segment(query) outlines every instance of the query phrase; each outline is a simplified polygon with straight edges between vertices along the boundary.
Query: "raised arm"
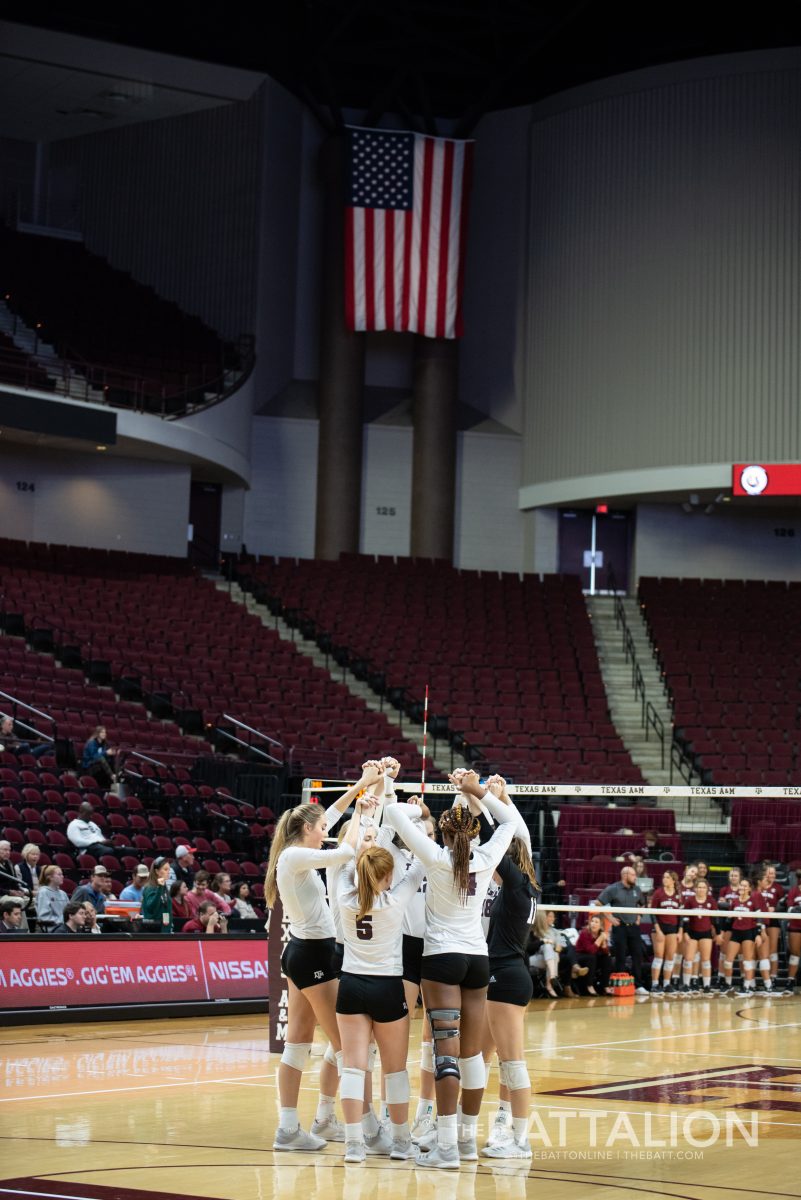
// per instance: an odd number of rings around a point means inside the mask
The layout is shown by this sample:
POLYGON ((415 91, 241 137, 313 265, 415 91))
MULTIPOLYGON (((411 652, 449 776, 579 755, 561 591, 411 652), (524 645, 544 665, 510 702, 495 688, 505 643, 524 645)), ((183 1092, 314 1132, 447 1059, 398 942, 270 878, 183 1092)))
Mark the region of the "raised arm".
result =
POLYGON ((434 865, 440 857, 440 849, 433 840, 428 837, 420 824, 412 820, 406 811, 407 805, 392 804, 386 807, 384 815, 385 823, 399 834, 406 845, 427 867, 434 865))
POLYGON ((331 849, 317 849, 298 846, 291 846, 282 851, 280 858, 283 865, 294 873, 304 870, 322 868, 343 863, 354 856, 354 850, 352 846, 344 842, 339 847, 331 849))
POLYGON ((403 905, 407 904, 417 892, 425 874, 425 867, 422 861, 418 859, 409 868, 401 881, 392 887, 390 893, 394 900, 403 905))
POLYGON ((369 760, 362 765, 362 774, 359 780, 343 793, 333 805, 326 809, 326 815, 329 831, 334 828, 346 810, 360 793, 367 788, 374 787, 383 777, 381 766, 377 761, 369 760))

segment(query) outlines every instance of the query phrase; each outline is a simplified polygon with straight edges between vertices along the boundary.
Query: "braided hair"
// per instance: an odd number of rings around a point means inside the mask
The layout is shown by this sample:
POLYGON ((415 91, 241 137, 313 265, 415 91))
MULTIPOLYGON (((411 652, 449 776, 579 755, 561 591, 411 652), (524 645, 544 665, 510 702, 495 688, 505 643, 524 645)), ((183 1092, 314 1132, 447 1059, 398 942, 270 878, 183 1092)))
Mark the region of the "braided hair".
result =
POLYGON ((472 815, 466 806, 458 804, 442 812, 438 825, 451 851, 455 883, 458 889, 460 904, 465 905, 467 900, 469 885, 469 863, 471 851, 471 841, 478 836, 480 829, 479 821, 472 815))

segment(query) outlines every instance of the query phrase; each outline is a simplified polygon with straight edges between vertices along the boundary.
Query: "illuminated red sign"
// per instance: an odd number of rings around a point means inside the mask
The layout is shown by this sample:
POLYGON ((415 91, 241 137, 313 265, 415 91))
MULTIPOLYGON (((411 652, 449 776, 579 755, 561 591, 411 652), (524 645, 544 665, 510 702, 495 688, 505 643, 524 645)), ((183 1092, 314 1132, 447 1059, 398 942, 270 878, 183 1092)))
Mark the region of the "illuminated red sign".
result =
POLYGON ((801 495, 801 464, 750 463, 733 464, 732 489, 735 496, 754 496, 767 495, 778 496, 801 495))
POLYGON ((196 940, 154 941, 120 940, 76 936, 73 941, 5 937, 0 965, 0 1009, 58 1008, 84 1006, 223 1001, 230 999, 267 999, 268 989, 267 939, 244 940, 209 937, 196 940))

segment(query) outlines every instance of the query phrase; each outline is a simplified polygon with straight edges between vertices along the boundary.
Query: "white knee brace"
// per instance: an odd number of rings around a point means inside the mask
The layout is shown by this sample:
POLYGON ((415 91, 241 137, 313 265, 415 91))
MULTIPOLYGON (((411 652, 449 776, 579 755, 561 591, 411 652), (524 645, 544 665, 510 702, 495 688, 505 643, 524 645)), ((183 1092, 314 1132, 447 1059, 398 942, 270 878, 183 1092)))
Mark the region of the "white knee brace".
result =
POLYGON ((770 959, 764 958, 759 961, 759 967, 761 971, 769 971, 770 967, 770 959))
POLYGON ((800 956, 793 955, 789 955, 789 965, 792 966, 798 967, 799 963, 801 960, 800 956))
POLYGON ((363 1101, 364 1093, 364 1083, 365 1071, 354 1067, 343 1066, 341 1075, 340 1094, 342 1100, 350 1100, 363 1101))
POLYGON ((778 964, 778 954, 779 953, 775 952, 770 954, 770 964, 774 965, 778 964))
POLYGON ((654 957, 651 964, 652 970, 661 971, 663 964, 663 959, 654 957))
POLYGON ((399 1104, 408 1103, 410 1096, 410 1090, 408 1072, 405 1070, 385 1075, 386 1104, 399 1104))
POLYGON ((528 1071, 525 1061, 502 1061, 499 1066, 500 1078, 501 1082, 511 1091, 519 1090, 530 1086, 530 1080, 528 1071))
POLYGON ((311 1043, 292 1043, 286 1042, 281 1057, 281 1063, 302 1072, 305 1066, 311 1050, 311 1043))
POLYGON ((743 960, 742 965, 743 969, 747 971, 750 970, 754 970, 756 966, 756 960, 743 960))
POLYGON ((336 1066, 337 1062, 336 1055, 330 1042, 329 1042, 326 1047, 323 1057, 325 1061, 332 1065, 336 1066))
POLYGON ((462 1088, 470 1090, 484 1088, 485 1074, 484 1060, 480 1053, 469 1058, 459 1058, 459 1067, 462 1088))
POLYGON ((434 1074, 434 1065, 433 1042, 429 1041, 423 1041, 421 1047, 421 1070, 434 1074))

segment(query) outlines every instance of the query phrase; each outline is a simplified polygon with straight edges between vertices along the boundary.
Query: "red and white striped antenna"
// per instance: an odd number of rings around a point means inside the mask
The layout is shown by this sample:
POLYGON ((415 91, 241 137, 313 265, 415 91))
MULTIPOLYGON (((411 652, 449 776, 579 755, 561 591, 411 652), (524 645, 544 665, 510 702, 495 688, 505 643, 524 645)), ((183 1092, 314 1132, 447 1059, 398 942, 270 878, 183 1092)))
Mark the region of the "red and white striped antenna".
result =
POLYGON ((427 750, 428 707, 429 703, 429 685, 426 683, 425 692, 423 719, 423 742, 422 759, 421 782, 421 797, 423 797, 425 792, 426 758, 427 750))

